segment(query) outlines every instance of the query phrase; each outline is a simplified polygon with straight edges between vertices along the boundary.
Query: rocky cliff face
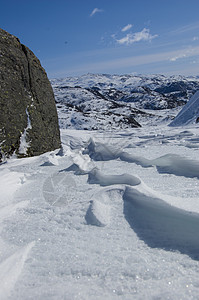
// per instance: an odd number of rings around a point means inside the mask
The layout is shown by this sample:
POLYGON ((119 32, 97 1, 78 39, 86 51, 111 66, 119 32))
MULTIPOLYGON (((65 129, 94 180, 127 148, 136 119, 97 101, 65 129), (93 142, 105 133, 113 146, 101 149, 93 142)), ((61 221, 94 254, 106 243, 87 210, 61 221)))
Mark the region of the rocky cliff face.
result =
POLYGON ((36 56, 25 46, 20 43, 19 39, 0 28, 0 160, 3 155, 10 156, 15 152, 17 156, 34 156, 60 147, 60 137, 57 114, 53 91, 50 83, 45 72, 36 56))

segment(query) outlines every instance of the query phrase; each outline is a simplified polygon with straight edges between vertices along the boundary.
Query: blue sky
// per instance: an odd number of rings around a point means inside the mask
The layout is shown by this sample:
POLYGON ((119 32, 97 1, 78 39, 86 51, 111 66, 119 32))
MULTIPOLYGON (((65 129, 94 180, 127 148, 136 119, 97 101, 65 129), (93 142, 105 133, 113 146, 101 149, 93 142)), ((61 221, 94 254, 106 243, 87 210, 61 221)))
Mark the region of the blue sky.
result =
POLYGON ((199 0, 92 0, 20 0, 0 0, 0 27, 16 36, 37 55, 50 78, 72 76, 89 73, 132 74, 199 75, 199 0))

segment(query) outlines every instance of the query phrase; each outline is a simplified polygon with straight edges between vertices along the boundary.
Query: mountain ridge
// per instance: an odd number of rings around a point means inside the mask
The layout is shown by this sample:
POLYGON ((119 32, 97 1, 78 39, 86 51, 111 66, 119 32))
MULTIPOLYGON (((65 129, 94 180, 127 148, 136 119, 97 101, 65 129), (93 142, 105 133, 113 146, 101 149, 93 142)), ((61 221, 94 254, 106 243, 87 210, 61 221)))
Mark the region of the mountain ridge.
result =
POLYGON ((94 130, 111 130, 131 128, 137 128, 141 126, 143 122, 146 123, 146 119, 150 119, 160 113, 159 120, 162 114, 164 118, 164 111, 169 110, 172 114, 166 118, 172 120, 175 116, 175 110, 184 105, 199 88, 199 76, 193 76, 188 77, 184 76, 146 75, 120 75, 98 74, 87 74, 85 75, 51 80, 55 96, 59 118, 60 128, 68 128, 94 130))

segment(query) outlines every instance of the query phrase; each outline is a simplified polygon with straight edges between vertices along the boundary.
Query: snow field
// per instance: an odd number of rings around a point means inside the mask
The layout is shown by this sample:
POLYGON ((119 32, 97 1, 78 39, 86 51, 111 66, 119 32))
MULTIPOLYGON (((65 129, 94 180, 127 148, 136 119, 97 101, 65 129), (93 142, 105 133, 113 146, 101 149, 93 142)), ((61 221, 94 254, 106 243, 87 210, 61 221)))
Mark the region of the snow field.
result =
POLYGON ((1 203, 7 206, 17 205, 11 215, 1 212, 5 219, 1 223, 0 258, 1 282, 6 284, 0 284, 4 299, 141 299, 198 299, 199 290, 198 269, 199 265, 198 250, 199 205, 198 200, 198 152, 199 144, 197 128, 189 128, 189 130, 160 128, 154 127, 147 135, 144 129, 108 134, 67 130, 62 131, 63 150, 45 154, 35 158, 17 160, 13 159, 0 167, 0 174, 2 186, 1 203), (186 145, 194 142, 194 149, 186 145), (132 160, 123 159, 122 153, 132 160), (160 164, 163 169, 157 169, 160 164), (146 165, 146 161, 151 163, 146 165))

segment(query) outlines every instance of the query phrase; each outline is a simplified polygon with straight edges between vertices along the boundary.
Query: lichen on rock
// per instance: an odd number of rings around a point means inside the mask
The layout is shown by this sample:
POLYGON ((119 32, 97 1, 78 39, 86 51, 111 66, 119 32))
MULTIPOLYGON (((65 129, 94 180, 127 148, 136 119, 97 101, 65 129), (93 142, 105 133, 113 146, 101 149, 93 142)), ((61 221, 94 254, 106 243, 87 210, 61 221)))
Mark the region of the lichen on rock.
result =
POLYGON ((0 161, 3 155, 8 157, 14 153, 18 156, 21 156, 20 151, 20 142, 25 129, 27 142, 29 146, 23 156, 32 156, 56 149, 60 147, 60 136, 57 113, 53 91, 45 71, 41 65, 39 60, 29 48, 21 44, 18 38, 0 29, 0 161), (29 120, 31 123, 31 127, 27 128, 27 110, 29 120))

